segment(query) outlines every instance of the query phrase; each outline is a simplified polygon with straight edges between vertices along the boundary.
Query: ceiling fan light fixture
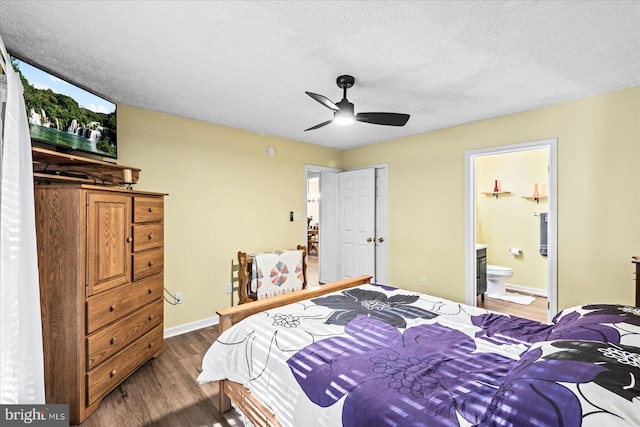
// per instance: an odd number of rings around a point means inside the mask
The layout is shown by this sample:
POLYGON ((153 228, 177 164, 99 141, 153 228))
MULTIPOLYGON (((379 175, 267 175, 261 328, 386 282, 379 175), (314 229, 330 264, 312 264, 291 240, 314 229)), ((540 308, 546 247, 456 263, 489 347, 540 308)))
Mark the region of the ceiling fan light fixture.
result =
POLYGON ((334 112, 334 117, 333 122, 342 125, 346 125, 351 124, 355 121, 354 110, 354 105, 345 98, 339 102, 335 105, 340 109, 334 112))
POLYGON ((352 124, 355 120, 354 116, 347 113, 340 111, 342 112, 335 112, 333 122, 340 125, 345 125, 352 124))

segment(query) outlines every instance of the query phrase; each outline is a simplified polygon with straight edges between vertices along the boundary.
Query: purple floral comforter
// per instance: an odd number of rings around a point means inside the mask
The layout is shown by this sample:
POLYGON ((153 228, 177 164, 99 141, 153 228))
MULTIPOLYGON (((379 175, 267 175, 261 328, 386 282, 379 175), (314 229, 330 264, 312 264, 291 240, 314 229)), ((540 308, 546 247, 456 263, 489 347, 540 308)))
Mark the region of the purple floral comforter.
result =
POLYGON ((640 425, 640 309, 613 305, 596 305, 577 307, 561 312, 550 325, 495 313, 422 294, 376 285, 362 286, 257 314, 226 331, 211 347, 203 359, 203 371, 197 379, 202 383, 222 379, 229 379, 243 384, 272 409, 282 424, 288 426, 519 426, 640 425))

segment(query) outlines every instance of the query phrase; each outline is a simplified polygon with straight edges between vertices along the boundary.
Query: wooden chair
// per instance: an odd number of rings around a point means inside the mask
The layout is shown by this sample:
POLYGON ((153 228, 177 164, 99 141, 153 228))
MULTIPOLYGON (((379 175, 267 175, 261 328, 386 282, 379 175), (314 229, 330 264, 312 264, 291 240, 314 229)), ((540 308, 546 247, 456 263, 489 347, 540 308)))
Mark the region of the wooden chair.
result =
POLYGON ((308 226, 307 241, 307 246, 310 254, 315 253, 317 256, 318 252, 319 234, 319 230, 318 225, 308 226))
MULTIPOLYGON (((238 279, 238 292, 239 304, 258 300, 257 299, 257 294, 250 293, 251 276, 253 257, 245 252, 239 251, 238 254, 238 271, 237 275, 238 279)), ((296 250, 302 250, 303 289, 305 289, 307 285, 306 271, 307 267, 306 259, 307 253, 307 246, 297 245, 296 250)), ((232 268, 232 276, 233 274, 233 266, 232 268)))

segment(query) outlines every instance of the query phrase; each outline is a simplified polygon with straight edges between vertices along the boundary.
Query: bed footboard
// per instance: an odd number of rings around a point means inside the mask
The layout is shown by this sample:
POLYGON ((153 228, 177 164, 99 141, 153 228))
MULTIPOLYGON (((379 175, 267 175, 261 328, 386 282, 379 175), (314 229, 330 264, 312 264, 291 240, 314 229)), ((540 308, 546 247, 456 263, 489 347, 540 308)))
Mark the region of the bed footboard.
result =
POLYGON ((281 425, 271 410, 258 399, 247 389, 241 384, 226 380, 220 381, 220 386, 224 391, 224 395, 228 396, 226 400, 229 402, 229 409, 231 409, 231 400, 243 414, 249 418, 256 427, 281 427, 281 425))
MULTIPOLYGON (((256 313, 277 307, 317 297, 333 292, 361 285, 370 283, 372 276, 364 275, 349 279, 346 279, 328 284, 305 289, 287 294, 223 309, 218 311, 219 319, 219 335, 235 324, 256 313)), ((235 403, 256 426, 280 426, 274 414, 247 389, 240 384, 227 380, 220 380, 219 385, 219 407, 221 412, 225 412, 231 409, 231 400, 235 403)))

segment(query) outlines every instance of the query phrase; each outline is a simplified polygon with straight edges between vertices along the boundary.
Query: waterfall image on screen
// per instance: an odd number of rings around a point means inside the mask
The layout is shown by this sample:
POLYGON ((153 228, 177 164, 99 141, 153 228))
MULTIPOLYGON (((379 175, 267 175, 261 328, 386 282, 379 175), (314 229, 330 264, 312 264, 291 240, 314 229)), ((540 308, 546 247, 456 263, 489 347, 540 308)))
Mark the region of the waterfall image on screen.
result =
POLYGON ((32 141, 51 145, 63 151, 71 151, 75 150, 112 158, 117 158, 116 104, 110 102, 24 61, 11 57, 13 68, 19 73, 23 84, 25 105, 32 141))

